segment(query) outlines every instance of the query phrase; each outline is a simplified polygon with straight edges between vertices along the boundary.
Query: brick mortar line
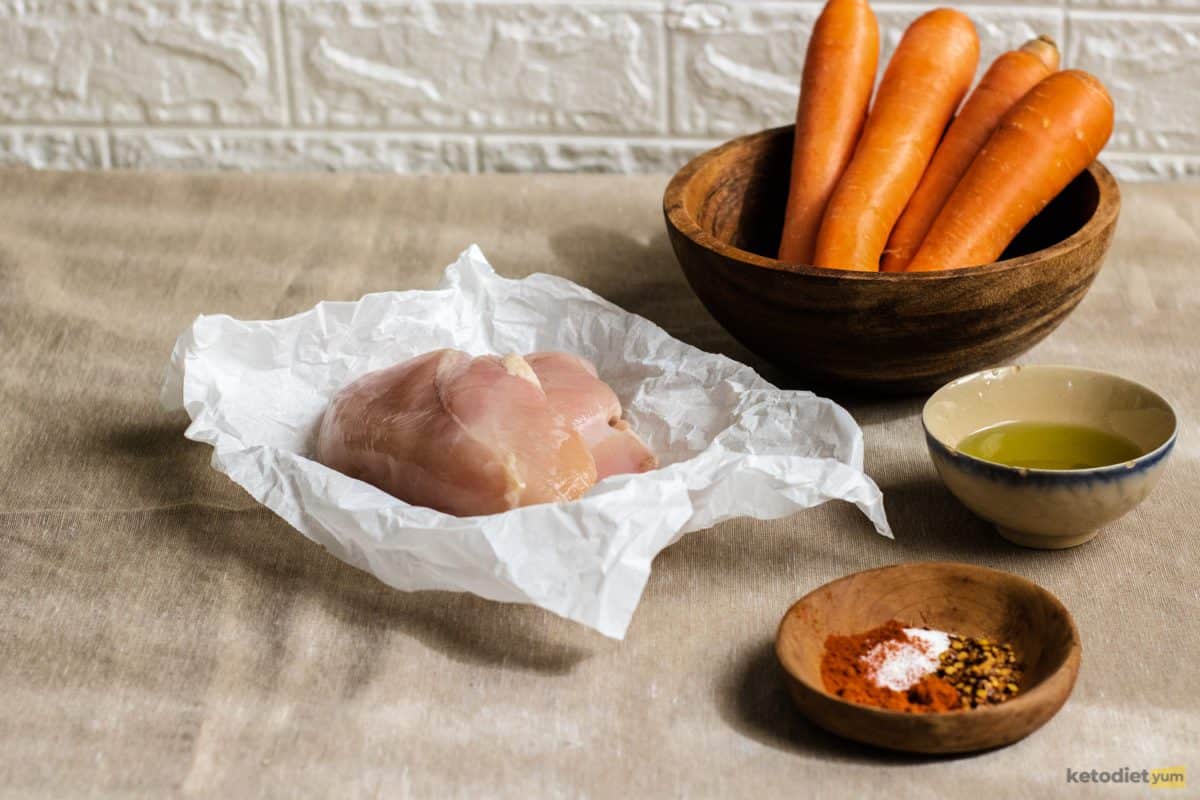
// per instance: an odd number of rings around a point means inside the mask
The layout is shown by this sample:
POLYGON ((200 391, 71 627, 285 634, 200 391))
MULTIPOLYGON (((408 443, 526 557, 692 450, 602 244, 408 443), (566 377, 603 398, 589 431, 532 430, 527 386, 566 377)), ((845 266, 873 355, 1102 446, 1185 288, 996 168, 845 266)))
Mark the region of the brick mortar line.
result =
POLYGON ((473 137, 472 148, 472 159, 476 172, 482 172, 484 168, 483 138, 479 136, 473 137))
MULTIPOLYGON (((656 144, 686 146, 715 146, 726 140, 710 137, 667 136, 649 137, 626 137, 614 135, 500 134, 483 134, 473 137, 465 137, 461 134, 447 135, 438 132, 418 131, 335 131, 295 129, 238 129, 193 127, 184 129, 171 128, 170 133, 192 133, 204 135, 231 133, 267 137, 294 135, 317 137, 326 135, 383 138, 394 136, 411 137, 414 141, 470 138, 481 146, 484 142, 541 143, 622 143, 632 145, 656 144)), ((78 128, 68 125, 22 125, 0 124, 0 134, 17 132, 40 133, 86 133, 107 132, 113 134, 151 130, 144 128, 115 128, 110 131, 98 131, 94 128, 78 128)), ((1200 160, 1200 152, 1142 151, 1117 150, 1104 152, 1103 158, 1131 158, 1200 160)))
POLYGON ((482 145, 477 136, 467 149, 467 174, 479 174, 483 172, 482 163, 482 145))
POLYGON ((105 169, 110 169, 114 167, 116 163, 115 153, 116 149, 111 132, 108 132, 100 138, 101 167, 105 169))
POLYGON ((1200 7, 1190 11, 1176 8, 1168 9, 1155 9, 1136 6, 1118 8, 1066 6, 1067 17, 1112 21, 1125 21, 1133 17, 1138 22, 1150 19, 1162 22, 1180 22, 1195 23, 1200 21, 1200 7))
POLYGON ((276 28, 271 38, 271 46, 274 53, 273 57, 276 67, 276 90, 280 95, 280 100, 283 116, 283 126, 293 128, 296 115, 294 84, 289 56, 291 50, 286 24, 284 0, 273 0, 270 5, 276 28))
POLYGON ((1168 159, 1175 158, 1189 160, 1196 159, 1200 159, 1200 152, 1188 152, 1184 153, 1166 152, 1128 151, 1113 151, 1102 153, 1103 159, 1112 158, 1148 158, 1153 159, 1164 158, 1168 159))
POLYGON ((661 123, 663 134, 669 134, 675 132, 675 105, 677 94, 673 79, 674 37, 668 18, 671 11, 669 2, 665 2, 660 13, 660 21, 661 51, 658 64, 662 86, 662 103, 663 109, 661 123))
MULTIPOLYGON (((465 6, 525 6, 534 5, 590 9, 595 8, 606 8, 652 10, 664 6, 674 0, 435 0, 438 4, 465 6)), ((283 0, 283 2, 293 4, 306 2, 313 3, 335 4, 335 0, 283 0)), ((398 0, 393 0, 393 5, 404 5, 398 0)))
POLYGON ((484 130, 454 126, 442 128, 414 128, 403 126, 379 127, 344 127, 311 125, 215 124, 181 121, 147 122, 141 121, 33 120, 0 119, 0 127, 55 128, 102 131, 116 130, 125 131, 154 131, 177 132, 196 130, 226 131, 244 133, 321 133, 344 134, 423 134, 466 137, 511 135, 519 136, 596 136, 641 139, 655 138, 670 133, 647 129, 643 130, 586 132, 529 128, 520 128, 484 130))
MULTIPOLYGON (((1130 17, 1177 18, 1181 20, 1195 21, 1200 14, 1200 8, 1192 9, 1171 8, 1159 9, 1133 5, 1126 7, 1085 6, 1071 5, 1071 0, 1045 0, 1045 2, 1023 4, 1010 2, 969 2, 953 6, 969 15, 972 10, 1006 9, 1010 11, 1033 10, 1064 10, 1068 15, 1124 18, 1130 17)), ((929 10, 932 6, 924 3, 894 2, 872 2, 872 8, 877 11, 881 9, 890 10, 921 11, 929 10)), ((782 7, 796 7, 787 3, 773 2, 760 4, 751 2, 746 7, 776 5, 782 7)), ((816 1, 805 5, 821 6, 821 2, 816 1)))
POLYGON ((1062 42, 1059 43, 1059 52, 1061 60, 1060 68, 1068 68, 1074 65, 1066 63, 1068 54, 1071 52, 1071 42, 1073 34, 1072 29, 1072 16, 1070 12, 1069 0, 1061 0, 1062 6, 1062 18, 1061 22, 1062 30, 1062 42))
POLYGON ((484 132, 459 129, 436 130, 401 128, 368 129, 360 128, 296 127, 283 128, 254 126, 215 126, 177 123, 170 125, 61 122, 0 122, 0 131, 57 132, 112 134, 146 133, 181 134, 218 134, 247 135, 263 137, 296 135, 305 136, 336 136, 384 138, 392 136, 423 138, 494 140, 508 139, 525 141, 532 139, 584 141, 622 141, 634 143, 668 142, 681 143, 714 143, 727 140, 721 137, 679 134, 627 134, 611 132, 579 133, 525 130, 484 132))

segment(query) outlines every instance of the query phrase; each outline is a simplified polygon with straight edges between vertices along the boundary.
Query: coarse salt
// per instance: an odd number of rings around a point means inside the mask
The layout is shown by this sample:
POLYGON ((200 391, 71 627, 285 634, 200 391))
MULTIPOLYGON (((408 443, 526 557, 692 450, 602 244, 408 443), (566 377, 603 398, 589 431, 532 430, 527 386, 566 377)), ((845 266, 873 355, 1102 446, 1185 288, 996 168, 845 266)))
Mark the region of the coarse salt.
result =
POLYGON ((940 655, 950 647, 950 637, 946 632, 906 627, 904 631, 910 641, 884 641, 872 648, 863 658, 868 667, 868 676, 878 686, 896 691, 905 691, 936 670, 939 665, 940 655))

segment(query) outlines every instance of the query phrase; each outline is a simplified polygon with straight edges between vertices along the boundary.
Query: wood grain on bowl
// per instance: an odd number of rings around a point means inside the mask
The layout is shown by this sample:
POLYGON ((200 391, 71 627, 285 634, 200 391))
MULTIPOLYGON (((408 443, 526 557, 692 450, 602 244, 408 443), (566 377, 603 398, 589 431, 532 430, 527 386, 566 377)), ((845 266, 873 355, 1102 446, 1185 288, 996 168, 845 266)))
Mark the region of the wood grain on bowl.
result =
POLYGON ((1074 685, 1082 656, 1078 632, 1068 611, 1051 593, 1016 575, 971 565, 946 562, 927 562, 892 566, 856 573, 824 585, 796 602, 783 618, 777 634, 776 653, 785 671, 789 692, 800 711, 816 725, 846 738, 895 750, 924 753, 968 752, 1012 744, 1045 724, 1065 703, 1074 685), (1005 703, 943 713, 911 713, 884 710, 843 700, 825 691, 819 668, 829 634, 854 634, 877 627, 890 619, 978 638, 1010 642, 1026 667, 1019 694, 1005 703))
POLYGON ((1054 330, 1081 300, 1101 267, 1118 219, 1120 196, 1116 181, 1098 161, 1090 166, 1020 233, 999 263, 920 274, 841 271, 781 262, 774 258, 783 222, 792 142, 791 125, 736 139, 700 155, 674 175, 664 194, 664 212, 672 247, 692 289, 720 324, 755 353, 779 367, 824 382, 865 386, 892 392, 922 391, 1020 354, 1054 330))

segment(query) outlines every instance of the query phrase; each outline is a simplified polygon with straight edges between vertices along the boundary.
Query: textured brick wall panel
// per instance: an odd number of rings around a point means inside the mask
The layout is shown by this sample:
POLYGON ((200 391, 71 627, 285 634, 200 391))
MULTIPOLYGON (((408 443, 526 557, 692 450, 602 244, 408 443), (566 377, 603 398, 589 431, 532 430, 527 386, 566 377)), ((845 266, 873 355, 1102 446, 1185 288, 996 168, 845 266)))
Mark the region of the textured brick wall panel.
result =
MULTIPOLYGON (((143 168, 278 170, 631 172, 667 172, 722 139, 791 121, 809 33, 821 3, 768 0, 0 0, 0 164, 62 169, 143 168)), ((1200 0, 972 0, 960 7, 974 19, 983 44, 981 71, 999 53, 1043 32, 1063 44, 1065 64, 1094 71, 1109 85, 1118 106, 1117 129, 1104 157, 1123 179, 1200 179, 1200 0)), ((937 2, 875 2, 884 40, 881 68, 911 19, 937 2)))
POLYGON ((674 171, 679 166, 719 142, 672 142, 668 140, 568 139, 535 139, 504 137, 484 137, 481 147, 481 170, 488 172, 571 172, 594 173, 661 173, 674 171))
POLYGON ((274 18, 269 2, 12 2, 0 3, 0 120, 48 123, 101 122, 141 123, 274 124, 284 122, 284 105, 277 89, 281 84, 271 54, 274 18))
POLYGON ((68 130, 0 130, 0 166, 28 166, 38 168, 63 169, 95 169, 104 167, 106 163, 104 135, 98 132, 76 132, 68 130))
POLYGON ((347 170, 408 173, 430 173, 474 171, 474 143, 469 137, 442 137, 393 134, 389 135, 277 132, 259 133, 232 131, 175 131, 123 130, 113 134, 113 165, 119 167, 166 169, 212 169, 300 171, 330 171, 347 170))
POLYGON ((661 128, 664 94, 658 67, 663 44, 659 12, 642 7, 600 6, 581 4, 508 4, 410 3, 346 4, 338 2, 293 2, 286 5, 290 65, 299 122, 304 124, 355 127, 408 126, 481 130, 525 129, 600 132, 654 132, 661 128))
POLYGON ((1094 73, 1105 82, 1114 98, 1117 118, 1111 149, 1147 153, 1200 153, 1200 17, 1155 19, 1143 16, 1105 14, 1101 15, 1081 15, 1071 21, 1071 37, 1068 55, 1071 64, 1094 73))

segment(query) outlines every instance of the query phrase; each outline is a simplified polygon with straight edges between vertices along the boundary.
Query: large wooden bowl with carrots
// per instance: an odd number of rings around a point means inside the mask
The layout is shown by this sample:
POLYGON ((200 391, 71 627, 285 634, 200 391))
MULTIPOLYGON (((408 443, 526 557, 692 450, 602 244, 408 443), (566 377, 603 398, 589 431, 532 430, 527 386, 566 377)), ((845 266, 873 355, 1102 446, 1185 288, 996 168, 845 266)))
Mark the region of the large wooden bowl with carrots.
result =
POLYGON ((664 214, 673 249, 691 287, 713 316, 735 337, 770 363, 819 383, 850 384, 895 393, 932 389, 957 376, 1000 363, 1027 350, 1054 330, 1082 299, 1102 265, 1119 215, 1120 197, 1116 181, 1100 163, 1095 161, 1022 230, 996 263, 927 272, 857 272, 784 263, 775 258, 783 225, 793 144, 792 125, 737 138, 695 158, 672 178, 664 195, 664 214))

